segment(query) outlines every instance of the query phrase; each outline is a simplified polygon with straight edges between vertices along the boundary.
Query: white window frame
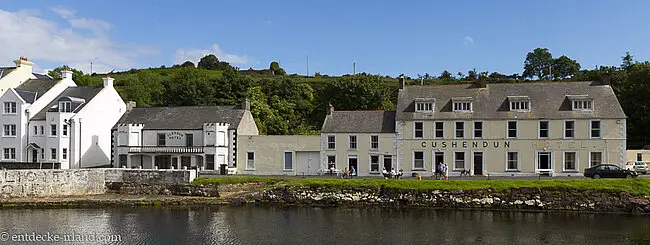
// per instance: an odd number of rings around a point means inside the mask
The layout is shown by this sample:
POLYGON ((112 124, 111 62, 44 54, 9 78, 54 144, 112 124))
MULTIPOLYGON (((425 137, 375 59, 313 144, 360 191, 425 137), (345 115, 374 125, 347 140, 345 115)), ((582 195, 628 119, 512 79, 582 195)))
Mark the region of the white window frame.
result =
POLYGON ((413 138, 416 139, 423 139, 424 137, 424 122, 422 121, 414 121, 413 124, 413 138), (421 133, 422 131, 421 137, 418 137, 416 136, 417 128, 416 126, 419 122, 422 126, 421 133))
POLYGON ((283 166, 283 170, 286 171, 293 171, 295 168, 295 155, 293 151, 286 151, 286 149, 283 153, 283 163, 282 161, 283 166), (291 153, 291 168, 289 169, 286 168, 286 153, 291 153))
POLYGON ((40 133, 41 131, 40 135, 42 136, 45 136, 44 125, 40 125, 40 133))
POLYGON ((551 121, 549 120, 539 120, 538 123, 538 139, 550 139, 551 137, 551 121), (547 137, 542 137, 541 134, 541 130, 542 132, 541 126, 542 122, 547 122, 547 137))
MULTIPOLYGON (((255 161, 256 160, 255 151, 247 151, 246 154, 246 161, 245 170, 255 170, 256 166, 255 161), (250 160, 249 155, 251 153, 253 154, 252 165, 252 169, 251 166, 249 164, 250 160)), ((284 166, 284 161, 283 164, 284 166)), ((215 160, 216 162, 216 159, 215 160)))
POLYGON ((452 170, 457 171, 464 170, 466 169, 467 161, 467 152, 465 151, 453 151, 453 161, 452 170), (457 168, 456 166, 456 162, 457 158, 456 157, 456 153, 463 153, 463 168, 457 168))
POLYGON ((591 167, 596 166, 592 164, 592 153, 600 153, 600 163, 598 164, 603 164, 604 158, 604 153, 601 151, 591 151, 590 150, 589 155, 588 167, 591 167))
POLYGON ((521 161, 520 152, 518 151, 506 151, 505 158, 505 171, 508 172, 519 172, 520 170, 520 159, 521 161), (514 169, 509 168, 509 161, 508 157, 509 153, 515 153, 516 155, 516 168, 514 169))
POLYGON ((510 111, 517 112, 529 112, 530 110, 530 100, 517 100, 513 101, 509 101, 510 103, 510 111))
POLYGON ((68 134, 69 128, 67 124, 63 124, 62 127, 62 136, 66 136, 67 138, 68 134))
POLYGON ((599 139, 603 138, 603 132, 602 128, 603 124, 601 120, 590 120, 589 123, 589 133, 590 139, 599 139), (598 122, 599 126, 598 131, 599 135, 598 137, 594 137, 593 134, 593 130, 594 130, 593 126, 593 122, 598 122))
POLYGON ((444 130, 445 126, 445 122, 443 121, 435 121, 434 124, 434 133, 433 135, 435 139, 444 139, 445 137, 445 132, 444 130), (442 136, 440 137, 438 137, 437 132, 437 126, 439 122, 442 126, 442 130, 441 128, 442 134, 442 136))
POLYGON ((483 139, 484 137, 484 125, 483 121, 473 121, 472 124, 472 129, 473 127, 472 134, 472 139, 483 139), (481 135, 480 137, 476 137, 476 123, 480 123, 481 125, 481 130, 480 128, 481 135))
POLYGON ((576 121, 574 120, 564 120, 563 123, 563 139, 575 139, 576 137, 576 121), (573 129, 572 127, 573 133, 573 137, 567 137, 567 122, 573 122, 573 129))
POLYGON ((593 111, 594 105, 594 101, 590 99, 577 99, 571 101, 572 109, 574 111, 593 111))
POLYGON ((13 101, 8 101, 3 103, 3 114, 9 114, 13 115, 17 114, 17 102, 13 101))
POLYGON ((472 112, 473 110, 473 105, 472 101, 456 101, 452 103, 453 108, 452 108, 454 112, 472 112))
POLYGON ((326 159, 325 160, 327 161, 326 164, 327 170, 325 171, 329 171, 329 166, 330 162, 327 160, 329 160, 329 157, 334 157, 334 163, 335 169, 338 169, 337 164, 337 158, 336 154, 332 154, 334 155, 326 155, 326 159))
POLYGON ((510 120, 506 121, 506 138, 509 139, 514 139, 518 138, 519 135, 518 130, 519 129, 518 122, 520 121, 514 120, 510 120), (510 123, 513 122, 515 123, 515 136, 513 137, 510 136, 510 123))
POLYGON ((72 112, 71 102, 69 101, 59 101, 58 105, 59 107, 59 112, 68 113, 72 112))
MULTIPOLYGON (((381 172, 380 167, 382 166, 381 161, 382 163, 382 155, 378 154, 369 154, 369 173, 379 173, 381 172), (373 156, 377 157, 377 171, 372 171, 372 158, 373 156)), ((358 173, 358 170, 357 171, 358 173)))
POLYGON ((332 149, 336 149, 336 135, 327 135, 326 137, 327 145, 327 149, 332 150, 332 149), (333 141, 331 143, 330 141, 330 137, 333 137, 333 141), (330 147, 330 144, 333 144, 334 147, 330 147))
POLYGON ((3 131, 2 133, 3 137, 10 137, 14 138, 17 137, 17 125, 15 124, 4 124, 2 129, 3 131))
POLYGON ((434 106, 433 102, 416 102, 415 105, 415 111, 418 112, 433 112, 433 108, 434 106))
POLYGON ((62 148, 62 160, 67 160, 68 153, 68 149, 66 148, 62 148))
POLYGON ((369 136, 370 142, 370 149, 373 150, 378 150, 379 148, 379 135, 371 135, 369 136), (376 137, 376 142, 373 141, 373 137, 376 137), (373 144, 376 144, 376 147, 373 147, 373 144))
POLYGON ((359 145, 358 136, 355 134, 352 134, 348 135, 348 149, 351 150, 357 150, 359 145), (354 143, 354 147, 351 146, 353 146, 352 144, 354 143), (354 137, 354 142, 352 140, 354 137))
POLYGON ((563 151, 562 156, 562 171, 565 172, 578 172, 579 167, 578 164, 579 164, 578 155, 579 155, 577 151, 563 151), (567 162, 566 161, 566 154, 568 153, 573 153, 575 157, 574 162, 575 160, 574 165, 575 169, 567 169, 566 166, 567 162))
POLYGON ((56 137, 58 133, 57 130, 58 132, 58 128, 56 124, 50 124, 50 137, 56 137), (54 128, 52 127, 53 125, 54 127, 54 128))
POLYGON ((16 148, 3 148, 2 157, 3 160, 16 160, 16 148), (6 156, 9 155, 9 157, 6 156))
POLYGON ((546 150, 536 150, 535 153, 535 168, 536 172, 543 171, 554 171, 554 155, 552 151, 546 150), (539 166, 539 153, 548 153, 550 154, 549 159, 550 157, 550 164, 549 169, 540 169, 539 166))
POLYGON ((454 139, 465 139, 465 127, 466 129, 465 121, 454 121, 454 139), (463 133, 462 137, 457 137, 458 126, 457 123, 462 123, 463 127, 462 131, 463 133))
POLYGON ((57 160, 58 158, 58 152, 57 148, 50 148, 50 160, 57 160))
POLYGON ((33 135, 36 136, 38 135, 38 126, 34 126, 33 125, 34 131, 33 135))
POLYGON ((412 170, 423 171, 426 169, 426 156, 425 151, 421 150, 414 150, 412 153, 412 170), (415 165, 415 156, 416 152, 421 152, 423 157, 422 160, 422 168, 416 168, 415 165))

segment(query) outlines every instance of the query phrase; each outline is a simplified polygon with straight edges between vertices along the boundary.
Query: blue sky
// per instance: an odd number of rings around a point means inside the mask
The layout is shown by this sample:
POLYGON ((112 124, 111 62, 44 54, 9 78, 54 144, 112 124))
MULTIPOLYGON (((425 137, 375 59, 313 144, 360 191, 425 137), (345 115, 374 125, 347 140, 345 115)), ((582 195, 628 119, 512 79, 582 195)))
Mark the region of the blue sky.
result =
POLYGON ((48 69, 65 63, 89 72, 89 63, 93 60, 95 71, 122 70, 170 65, 189 59, 195 62, 206 53, 213 53, 237 67, 265 68, 275 59, 290 73, 306 74, 306 55, 309 55, 309 71, 333 75, 352 73, 352 63, 356 62, 358 72, 396 76, 402 73, 411 76, 427 73, 438 76, 445 68, 454 74, 475 68, 480 71, 521 74, 526 53, 537 47, 547 47, 555 57, 565 55, 580 62, 583 68, 591 69, 597 65, 619 65, 621 56, 628 50, 639 60, 650 60, 650 14, 650 1, 421 1, 171 1, 56 1, 34 0, 28 1, 0 0, 0 48, 0 65, 13 65, 11 61, 25 55, 38 64, 38 69, 48 69))

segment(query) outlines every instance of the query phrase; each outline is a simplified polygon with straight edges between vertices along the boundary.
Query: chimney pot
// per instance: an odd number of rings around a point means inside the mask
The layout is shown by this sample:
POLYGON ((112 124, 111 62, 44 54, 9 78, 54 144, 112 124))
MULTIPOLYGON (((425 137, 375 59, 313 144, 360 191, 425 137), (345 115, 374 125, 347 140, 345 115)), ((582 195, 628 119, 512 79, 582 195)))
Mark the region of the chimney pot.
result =
POLYGON ((244 102, 243 101, 241 108, 242 106, 242 109, 249 111, 250 111, 250 101, 247 97, 244 102))
POLYGON ((111 77, 107 75, 104 79, 103 77, 103 83, 104 87, 113 87, 114 78, 111 78, 111 77))
POLYGON ((137 104, 136 103, 135 101, 128 101, 126 105, 126 111, 130 111, 134 108, 135 108, 137 104))
POLYGON ((332 115, 334 111, 334 108, 332 104, 330 102, 329 106, 328 115, 332 115))
POLYGON ((67 68, 64 70, 62 70, 60 75, 61 79, 72 79, 73 72, 69 69, 71 68, 67 68))
POLYGON ((404 89, 405 85, 405 79, 403 74, 402 74, 398 77, 399 83, 399 89, 404 89))

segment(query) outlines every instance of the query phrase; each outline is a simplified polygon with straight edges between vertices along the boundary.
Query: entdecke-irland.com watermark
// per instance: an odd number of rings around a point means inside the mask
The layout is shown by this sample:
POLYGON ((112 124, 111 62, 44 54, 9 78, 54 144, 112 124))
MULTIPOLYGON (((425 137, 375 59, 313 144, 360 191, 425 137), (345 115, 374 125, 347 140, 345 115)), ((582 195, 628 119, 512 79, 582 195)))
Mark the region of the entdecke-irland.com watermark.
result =
POLYGON ((121 235, 105 234, 99 234, 77 233, 74 232, 68 233, 35 232, 13 233, 4 232, 0 232, 0 242, 9 242, 7 241, 16 242, 118 242, 122 241, 121 235))

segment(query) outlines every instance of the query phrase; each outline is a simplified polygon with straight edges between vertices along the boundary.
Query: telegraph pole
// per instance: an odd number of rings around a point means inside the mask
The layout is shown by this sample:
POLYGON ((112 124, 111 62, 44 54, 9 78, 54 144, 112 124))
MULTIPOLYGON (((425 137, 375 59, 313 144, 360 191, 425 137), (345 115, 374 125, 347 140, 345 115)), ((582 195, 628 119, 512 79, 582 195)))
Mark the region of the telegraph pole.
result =
POLYGON ((353 75, 356 75, 356 62, 353 62, 353 75))
POLYGON ((309 70, 309 62, 308 55, 307 53, 306 58, 307 76, 309 76, 310 75, 309 70))

